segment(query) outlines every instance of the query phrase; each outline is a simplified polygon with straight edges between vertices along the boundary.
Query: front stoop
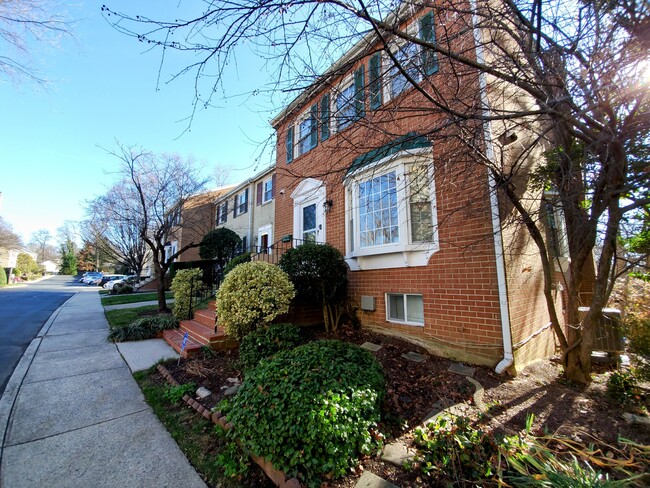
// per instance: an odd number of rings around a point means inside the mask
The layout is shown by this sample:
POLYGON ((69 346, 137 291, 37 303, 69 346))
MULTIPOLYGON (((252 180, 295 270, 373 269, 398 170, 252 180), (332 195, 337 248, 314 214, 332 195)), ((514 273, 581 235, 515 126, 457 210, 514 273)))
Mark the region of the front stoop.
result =
POLYGON ((185 333, 188 332, 188 342, 185 350, 182 355, 184 357, 190 357, 198 353, 203 346, 207 346, 214 350, 224 350, 236 348, 239 345, 237 341, 227 336, 222 326, 215 329, 216 314, 214 310, 206 309, 195 311, 193 320, 180 321, 180 328, 173 331, 164 331, 163 337, 176 351, 180 353, 182 339, 185 333))

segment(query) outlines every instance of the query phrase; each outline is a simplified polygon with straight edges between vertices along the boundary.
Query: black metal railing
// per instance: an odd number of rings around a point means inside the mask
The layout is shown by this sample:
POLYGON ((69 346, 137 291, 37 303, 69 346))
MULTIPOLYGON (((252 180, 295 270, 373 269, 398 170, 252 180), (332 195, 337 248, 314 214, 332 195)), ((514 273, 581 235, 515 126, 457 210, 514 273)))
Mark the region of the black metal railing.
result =
POLYGON ((282 256, 290 249, 297 247, 301 245, 312 241, 300 239, 296 239, 290 236, 285 236, 283 238, 268 246, 255 246, 254 250, 251 254, 251 261, 264 261, 273 264, 277 264, 282 256))

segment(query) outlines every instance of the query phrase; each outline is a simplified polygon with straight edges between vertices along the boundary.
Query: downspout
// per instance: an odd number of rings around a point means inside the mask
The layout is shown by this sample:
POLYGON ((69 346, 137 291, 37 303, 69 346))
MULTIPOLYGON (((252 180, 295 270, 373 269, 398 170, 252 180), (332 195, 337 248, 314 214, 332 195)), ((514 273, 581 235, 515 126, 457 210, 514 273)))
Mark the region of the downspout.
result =
MULTIPOLYGON (((502 359, 495 368, 496 374, 503 374, 514 362, 508 303, 507 287, 502 233, 497 194, 496 195, 497 185, 492 173, 488 170, 488 183, 490 194, 490 200, 494 245, 496 260, 497 281, 501 321, 503 348, 504 354, 502 359)), ((480 30, 476 27, 478 21, 476 0, 471 0, 471 6, 473 13, 473 29, 476 51, 477 62, 482 65, 485 61, 480 30)), ((490 113, 487 93, 486 72, 479 72, 479 87, 484 116, 488 117, 490 113)), ((490 121, 486 120, 483 125, 487 160, 495 162, 490 121)))

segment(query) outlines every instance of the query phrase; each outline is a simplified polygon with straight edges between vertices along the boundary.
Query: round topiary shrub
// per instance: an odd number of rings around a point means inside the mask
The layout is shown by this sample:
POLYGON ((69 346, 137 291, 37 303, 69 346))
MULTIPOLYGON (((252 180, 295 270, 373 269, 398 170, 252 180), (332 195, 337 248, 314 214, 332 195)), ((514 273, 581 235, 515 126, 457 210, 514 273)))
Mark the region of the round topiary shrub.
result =
POLYGON ((224 326, 227 334, 239 340, 259 327, 268 324, 279 315, 287 312, 291 301, 295 294, 293 285, 285 273, 278 267, 268 263, 255 261, 241 264, 231 271, 224 280, 217 293, 216 300, 217 324, 224 326))
POLYGON ((270 357, 281 351, 289 350, 299 345, 301 340, 299 327, 293 324, 282 323, 280 324, 273 324, 266 328, 259 329, 250 333, 242 339, 239 349, 239 357, 246 369, 256 366, 262 360, 270 357))
POLYGON ((179 320, 186 320, 190 318, 191 310, 191 304, 192 294, 197 292, 203 285, 202 279, 203 273, 201 269, 197 268, 179 270, 173 278, 171 286, 171 290, 174 294, 173 314, 179 320))
POLYGON ((371 453, 377 446, 370 431, 380 419, 380 407, 385 389, 383 373, 380 365, 371 353, 353 344, 328 340, 312 342, 280 353, 247 372, 243 383, 232 401, 224 406, 223 411, 233 426, 229 435, 239 441, 244 449, 255 455, 264 457, 290 477, 295 477, 308 486, 318 487, 322 477, 335 478, 346 474, 349 468, 357 464, 358 455, 371 453))

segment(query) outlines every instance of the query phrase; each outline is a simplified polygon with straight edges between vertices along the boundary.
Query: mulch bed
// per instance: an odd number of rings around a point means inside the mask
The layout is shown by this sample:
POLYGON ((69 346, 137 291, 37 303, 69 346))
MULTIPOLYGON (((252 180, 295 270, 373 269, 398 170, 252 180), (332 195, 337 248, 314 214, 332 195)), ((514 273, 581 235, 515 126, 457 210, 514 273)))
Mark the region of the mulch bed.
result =
MULTIPOLYGON (((551 361, 541 361, 529 367, 516 378, 497 375, 491 368, 477 367, 474 377, 485 388, 484 401, 490 408, 490 414, 482 422, 488 427, 511 434, 523 429, 529 412, 535 415, 534 430, 556 432, 589 444, 595 436, 604 441, 614 443, 619 435, 646 445, 650 443, 649 428, 626 423, 622 418, 623 408, 606 396, 606 375, 599 375, 587 388, 566 384, 561 379, 559 366, 551 361)), ((387 386, 387 395, 384 405, 386 423, 379 428, 390 438, 399 438, 408 444, 411 438, 412 429, 421 423, 436 402, 442 399, 451 400, 473 417, 479 412, 473 404, 474 387, 462 376, 447 371, 454 361, 429 355, 419 347, 403 340, 368 331, 345 328, 335 333, 326 333, 308 329, 304 331, 307 340, 335 338, 358 344, 369 342, 381 345, 381 349, 374 354, 383 367, 387 386), (411 350, 426 355, 427 359, 421 363, 410 362, 401 356, 411 350)), ((237 351, 228 351, 198 357, 166 365, 173 377, 180 383, 193 382, 210 390, 212 395, 198 401, 207 409, 215 407, 224 396, 224 391, 236 381, 243 381, 237 351)), ((399 486, 428 486, 429 480, 416 471, 408 472, 385 463, 375 456, 363 457, 356 472, 345 478, 324 483, 322 487, 339 488, 352 488, 364 470, 369 470, 399 486)))

